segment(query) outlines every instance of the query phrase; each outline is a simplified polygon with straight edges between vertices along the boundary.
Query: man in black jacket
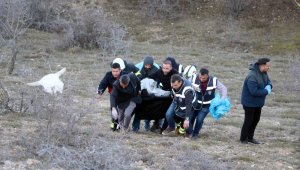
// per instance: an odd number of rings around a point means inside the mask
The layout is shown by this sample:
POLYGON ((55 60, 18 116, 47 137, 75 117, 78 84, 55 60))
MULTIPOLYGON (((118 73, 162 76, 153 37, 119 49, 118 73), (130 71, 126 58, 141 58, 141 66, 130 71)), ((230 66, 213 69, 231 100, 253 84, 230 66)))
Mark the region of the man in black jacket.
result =
MULTIPOLYGON (((111 66, 111 71, 109 71, 105 74, 104 78, 100 81, 97 91, 97 95, 96 97, 98 100, 102 96, 107 88, 110 95, 112 93, 113 83, 120 78, 121 75, 127 74, 127 72, 121 70, 121 68, 119 64, 117 63, 113 63, 111 66)), ((116 122, 113 118, 112 121, 110 125, 111 129, 114 131, 116 130, 118 126, 118 122, 116 122)))
MULTIPOLYGON (((166 59, 163 63, 161 68, 158 70, 153 74, 149 75, 149 78, 151 78, 158 82, 158 84, 162 87, 160 88, 167 91, 171 91, 172 89, 170 81, 171 80, 171 76, 175 74, 178 74, 178 71, 174 69, 173 70, 172 63, 170 60, 166 59)), ((155 121, 153 125, 150 129, 151 131, 155 131, 155 129, 160 129, 159 122, 160 121, 156 120, 155 121)), ((161 129, 162 130, 164 130, 168 125, 167 121, 165 120, 163 125, 161 129)))
POLYGON ((174 69, 173 70, 172 64, 170 60, 165 60, 163 63, 162 67, 153 74, 148 77, 151 78, 157 81, 163 90, 171 91, 171 85, 170 80, 172 75, 177 74, 178 74, 178 71, 174 69))
POLYGON ((111 66, 111 71, 109 71, 105 74, 104 78, 100 81, 97 91, 98 96, 96 97, 98 98, 102 95, 107 88, 108 88, 108 91, 111 95, 113 84, 116 80, 120 78, 121 75, 127 74, 127 72, 121 70, 120 65, 117 63, 113 63, 111 66))
POLYGON ((129 73, 131 74, 122 75, 119 80, 118 80, 113 84, 113 88, 112 93, 110 97, 110 101, 112 110, 112 116, 114 120, 118 119, 120 126, 125 132, 129 130, 129 125, 131 118, 132 112, 133 112, 135 108, 137 103, 141 103, 140 90, 141 89, 139 80, 133 73, 129 73))
MULTIPOLYGON (((148 78, 151 75, 155 73, 158 69, 159 68, 154 65, 154 59, 151 55, 147 55, 144 59, 143 62, 143 66, 140 71, 136 74, 140 81, 144 79, 144 78, 148 78)), ((137 133, 140 127, 140 119, 137 118, 137 116, 135 116, 132 125, 132 130, 137 133)), ((144 126, 146 131, 149 131, 150 129, 150 120, 145 120, 145 126, 144 126)), ((154 130, 153 128, 152 130, 154 130)))

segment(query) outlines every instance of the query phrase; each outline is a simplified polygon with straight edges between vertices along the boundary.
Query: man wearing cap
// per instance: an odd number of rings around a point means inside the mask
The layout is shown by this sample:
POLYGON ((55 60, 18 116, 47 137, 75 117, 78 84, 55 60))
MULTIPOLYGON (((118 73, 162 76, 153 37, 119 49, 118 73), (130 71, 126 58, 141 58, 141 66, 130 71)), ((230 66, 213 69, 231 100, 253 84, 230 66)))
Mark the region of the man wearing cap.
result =
POLYGON ((188 130, 187 129, 186 137, 189 138, 197 138, 202 127, 205 118, 209 112, 210 103, 211 101, 215 96, 215 91, 218 90, 221 94, 221 99, 225 99, 227 96, 227 89, 216 77, 210 76, 209 75, 209 70, 206 68, 201 68, 199 73, 198 74, 194 74, 190 79, 197 96, 197 102, 194 113, 190 121, 190 126, 188 130), (195 126, 194 125, 194 121, 196 121, 195 126))
POLYGON ((256 144, 260 144, 260 142, 253 138, 254 136, 255 129, 260 119, 261 111, 264 105, 266 96, 271 93, 272 88, 272 84, 269 78, 267 73, 270 67, 270 58, 260 58, 254 64, 250 64, 249 71, 247 76, 244 81, 241 98, 241 103, 245 112, 245 117, 243 125, 241 131, 240 141, 244 144, 251 143, 256 144))
MULTIPOLYGON (((98 98, 98 99, 102 96, 107 88, 110 95, 112 93, 113 83, 120 78, 121 75, 127 74, 127 72, 121 70, 121 68, 119 64, 117 63, 113 63, 111 66, 111 71, 108 71, 100 82, 97 90, 97 94, 96 98, 98 98)), ((113 118, 110 126, 111 126, 112 131, 113 130, 114 132, 117 128, 117 124, 118 124, 113 118)))
POLYGON ((121 129, 126 132, 129 131, 129 125, 131 118, 131 116, 135 108, 137 103, 141 103, 140 90, 141 89, 139 80, 133 73, 129 73, 121 76, 120 79, 114 82, 113 87, 112 93, 110 97, 110 101, 112 110, 112 116, 114 119, 118 119, 120 126, 121 129))

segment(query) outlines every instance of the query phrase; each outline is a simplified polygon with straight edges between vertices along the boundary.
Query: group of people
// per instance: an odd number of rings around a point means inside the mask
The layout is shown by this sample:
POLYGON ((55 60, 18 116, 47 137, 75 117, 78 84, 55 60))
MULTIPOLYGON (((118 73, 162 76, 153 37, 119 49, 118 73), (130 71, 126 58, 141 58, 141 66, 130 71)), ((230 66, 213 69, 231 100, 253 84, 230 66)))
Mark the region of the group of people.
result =
MULTIPOLYGON (((120 129, 124 132, 132 131, 137 132, 140 127, 140 119, 134 115, 135 109, 137 105, 142 103, 141 90, 141 81, 148 79, 152 79, 156 82, 156 86, 162 90, 168 92, 168 97, 172 99, 163 119, 155 119, 150 129, 150 120, 145 120, 145 130, 158 131, 163 135, 172 135, 177 134, 182 135, 189 139, 196 139, 199 135, 201 129, 205 118, 209 112, 210 103, 214 98, 217 90, 221 95, 221 99, 224 100, 227 98, 227 87, 217 78, 210 75, 208 68, 201 68, 198 73, 195 66, 189 65, 184 68, 182 64, 177 63, 173 57, 166 57, 161 66, 154 62, 153 56, 147 55, 143 61, 135 65, 117 57, 111 64, 111 71, 108 71, 100 82, 97 93, 98 98, 102 95, 107 88, 110 94, 111 114, 112 122, 110 127, 114 130, 120 129), (130 127, 130 123, 133 118, 132 129, 130 127)), ((245 111, 245 117, 240 139, 241 143, 249 143, 259 144, 260 142, 253 138, 255 129, 260 117, 262 107, 263 107, 266 95, 270 94, 272 87, 271 81, 266 73, 270 67, 270 60, 267 58, 260 58, 254 64, 250 65, 250 71, 244 82, 242 94, 241 102, 245 111)))

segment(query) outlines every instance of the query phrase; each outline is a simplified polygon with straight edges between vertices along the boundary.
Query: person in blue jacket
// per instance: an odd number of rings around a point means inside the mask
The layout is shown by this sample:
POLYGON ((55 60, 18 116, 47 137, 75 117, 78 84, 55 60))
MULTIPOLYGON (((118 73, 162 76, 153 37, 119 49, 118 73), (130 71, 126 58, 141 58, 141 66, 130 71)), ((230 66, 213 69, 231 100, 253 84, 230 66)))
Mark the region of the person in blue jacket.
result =
POLYGON ((255 129, 260 119, 262 107, 264 106, 266 96, 271 93, 272 88, 272 84, 269 78, 267 73, 270 67, 271 62, 269 58, 259 58, 255 63, 250 65, 248 74, 244 81, 241 98, 241 103, 245 112, 245 117, 243 125, 241 131, 240 141, 244 144, 251 143, 256 144, 260 144, 260 142, 252 137, 254 136, 255 129))

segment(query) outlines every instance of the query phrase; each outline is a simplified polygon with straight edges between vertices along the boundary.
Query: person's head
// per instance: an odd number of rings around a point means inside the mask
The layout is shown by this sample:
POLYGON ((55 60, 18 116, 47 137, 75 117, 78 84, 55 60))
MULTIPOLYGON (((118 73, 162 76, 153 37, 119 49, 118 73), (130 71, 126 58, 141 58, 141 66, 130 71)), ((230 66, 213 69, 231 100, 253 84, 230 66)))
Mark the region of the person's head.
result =
POLYGON ((171 76, 171 86, 174 90, 178 90, 181 86, 183 82, 183 79, 182 78, 179 74, 175 74, 171 76))
POLYGON ((130 79, 129 75, 125 74, 126 75, 122 75, 120 78, 120 85, 122 88, 126 88, 128 85, 130 81, 130 79))
POLYGON ((125 61, 123 59, 119 58, 115 58, 112 63, 118 63, 120 66, 121 70, 125 69, 126 65, 125 66, 125 61))
POLYGON ((144 60, 144 69, 149 70, 152 68, 154 61, 154 60, 152 56, 146 56, 144 60))
POLYGON ((111 69, 113 77, 116 78, 120 76, 121 70, 120 65, 118 63, 114 63, 111 65, 111 69))
POLYGON ((170 73, 170 72, 172 69, 172 65, 171 61, 167 60, 166 59, 163 63, 162 68, 163 74, 166 75, 169 73, 170 73))
POLYGON ((176 67, 178 64, 173 56, 169 55, 168 55, 166 59, 167 60, 171 61, 172 65, 172 67, 176 68, 176 67))
POLYGON ((199 72, 199 76, 200 82, 206 82, 207 81, 209 76, 209 72, 207 68, 201 68, 199 72))
POLYGON ((258 66, 260 71, 263 72, 267 72, 270 68, 271 62, 270 64, 270 59, 268 58, 259 58, 256 63, 258 66))

